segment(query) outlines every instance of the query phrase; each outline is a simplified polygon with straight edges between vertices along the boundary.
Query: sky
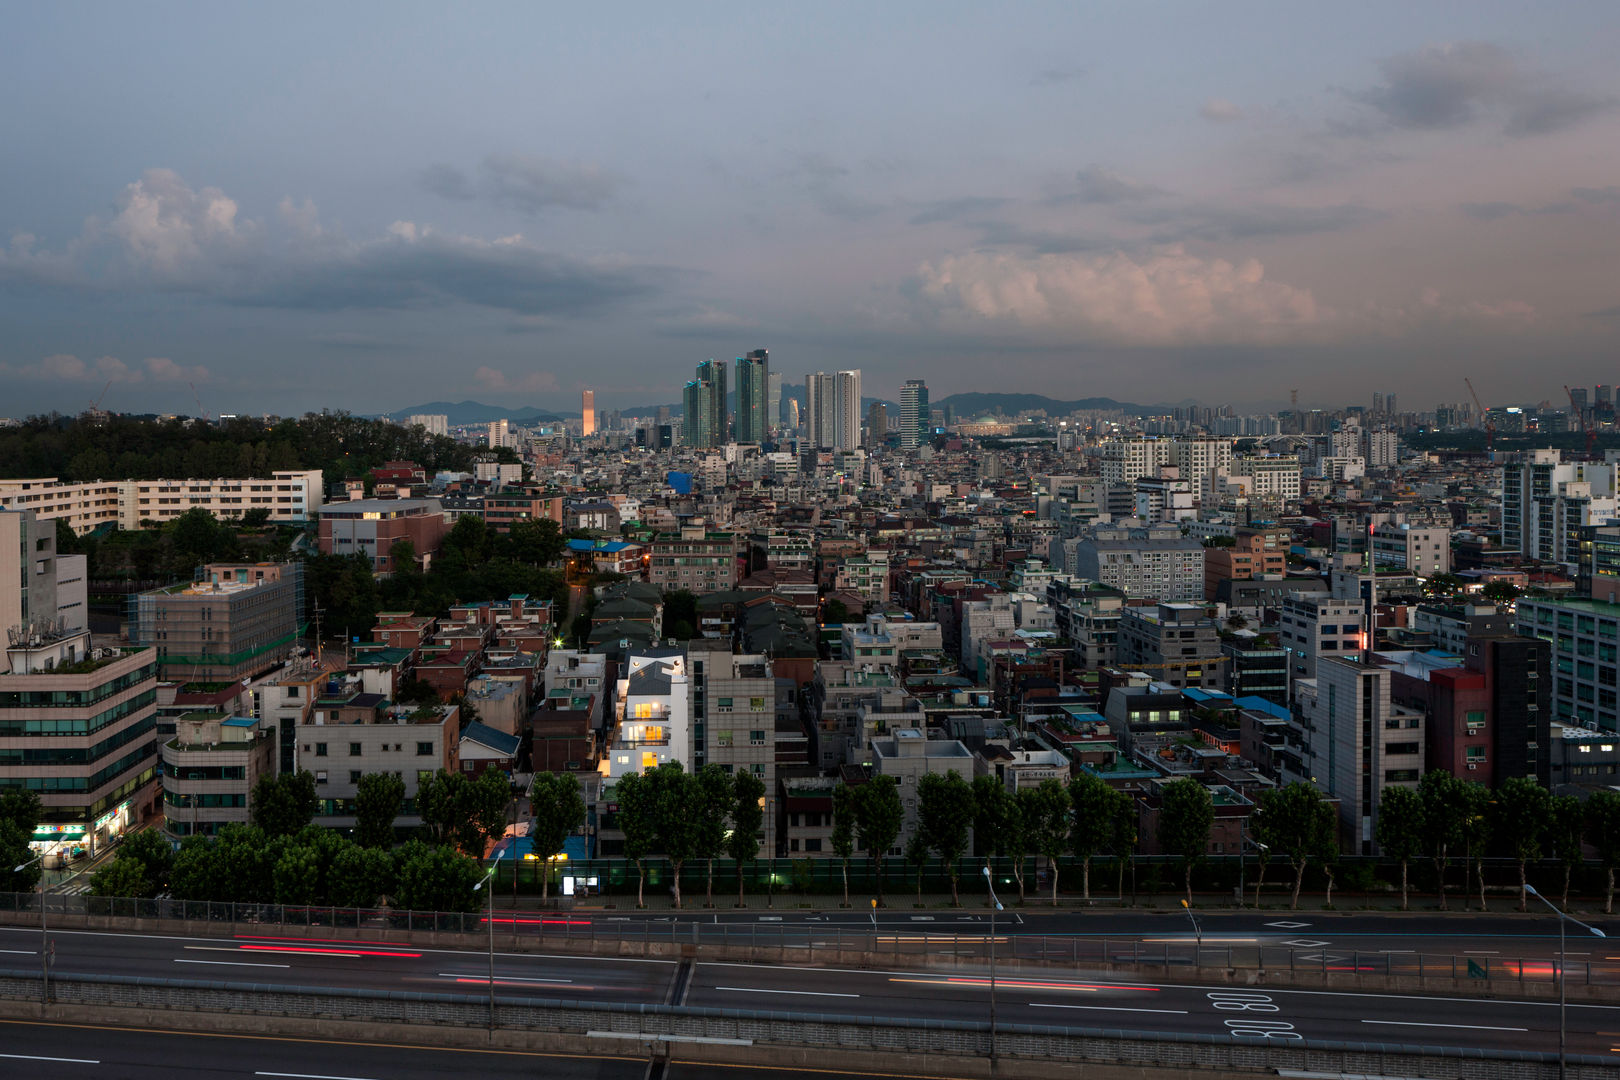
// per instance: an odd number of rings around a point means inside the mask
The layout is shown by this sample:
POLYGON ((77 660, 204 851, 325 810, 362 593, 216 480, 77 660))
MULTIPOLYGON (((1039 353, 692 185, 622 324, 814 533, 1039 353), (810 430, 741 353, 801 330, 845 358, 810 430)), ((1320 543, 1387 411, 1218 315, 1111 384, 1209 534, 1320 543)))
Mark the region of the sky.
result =
POLYGON ((1406 410, 1465 400, 1468 375, 1489 405, 1562 400, 1563 384, 1620 383, 1620 4, 1601 2, 1138 3, 426 4, 344 3, 14 5, 0 51, 0 416, 86 408, 288 414, 327 407, 372 414, 439 399, 578 410, 580 390, 595 388, 599 409, 673 401, 699 361, 765 347, 790 384, 810 371, 861 368, 867 394, 893 396, 906 378, 925 378, 935 399, 967 390, 1276 408, 1297 387, 1302 405, 1332 406, 1397 391, 1406 410))

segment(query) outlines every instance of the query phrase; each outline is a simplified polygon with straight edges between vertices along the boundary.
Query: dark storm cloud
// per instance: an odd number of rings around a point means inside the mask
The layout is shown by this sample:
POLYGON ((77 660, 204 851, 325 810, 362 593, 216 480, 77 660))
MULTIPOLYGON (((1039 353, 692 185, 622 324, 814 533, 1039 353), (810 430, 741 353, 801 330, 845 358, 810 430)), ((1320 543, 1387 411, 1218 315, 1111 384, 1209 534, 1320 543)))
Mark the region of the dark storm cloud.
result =
POLYGON ((1096 164, 1077 171, 1071 184, 1054 193, 1050 200, 1053 204, 1072 203, 1109 205, 1147 200, 1166 194, 1162 188, 1115 173, 1096 164))
POLYGON ((1000 208, 1008 203, 1009 199, 993 197, 967 196, 928 204, 908 220, 911 225, 922 225, 975 219, 1000 208))

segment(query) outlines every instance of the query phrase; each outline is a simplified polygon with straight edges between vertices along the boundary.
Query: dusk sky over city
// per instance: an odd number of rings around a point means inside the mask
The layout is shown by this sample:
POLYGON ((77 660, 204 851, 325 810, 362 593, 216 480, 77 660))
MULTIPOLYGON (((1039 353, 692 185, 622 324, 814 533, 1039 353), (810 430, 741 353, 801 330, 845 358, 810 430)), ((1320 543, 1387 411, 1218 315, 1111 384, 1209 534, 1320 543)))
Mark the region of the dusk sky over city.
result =
POLYGON ((1138 4, 625 5, 610 9, 556 5, 49 5, 12 7, 0 51, 0 369, 8 383, 0 415, 83 408, 111 380, 106 409, 191 411, 195 392, 210 412, 385 411, 442 398, 577 410, 580 389, 596 388, 599 407, 675 401, 697 362, 765 346, 790 384, 814 369, 862 368, 867 394, 893 396, 906 378, 926 377, 936 396, 975 390, 1210 404, 1330 404, 1396 390, 1411 409, 1466 399, 1465 373, 1492 404, 1558 397, 1562 385, 1620 382, 1620 7, 1611 3, 1138 4))

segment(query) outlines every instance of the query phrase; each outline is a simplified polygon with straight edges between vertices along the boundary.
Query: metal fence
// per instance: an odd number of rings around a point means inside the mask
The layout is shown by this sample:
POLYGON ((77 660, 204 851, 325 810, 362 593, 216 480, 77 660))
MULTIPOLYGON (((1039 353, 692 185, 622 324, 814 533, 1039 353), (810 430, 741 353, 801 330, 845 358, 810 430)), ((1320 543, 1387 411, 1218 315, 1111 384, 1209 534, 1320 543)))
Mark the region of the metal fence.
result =
MULTIPOLYGON (((816 954, 862 953, 876 963, 905 964, 988 961, 993 947, 997 960, 1121 969, 1140 967, 1297 972, 1331 975, 1435 978, 1485 983, 1556 984, 1558 972, 1556 954, 1518 957, 1353 949, 1340 947, 1206 941, 1192 934, 1168 937, 1115 939, 1083 933, 1044 935, 1009 933, 1001 926, 993 937, 985 920, 949 931, 936 924, 954 916, 915 915, 915 930, 875 924, 869 928, 814 920, 776 922, 758 914, 744 921, 702 921, 701 915, 574 913, 561 911, 497 912, 492 922, 484 912, 458 913, 336 907, 48 895, 44 919, 137 919, 231 926, 237 934, 293 929, 351 930, 381 937, 418 933, 499 935, 504 946, 592 949, 609 945, 646 951, 655 944, 713 949, 793 950, 793 960, 813 960, 816 954)), ((1566 964, 1567 985, 1620 988, 1620 961, 1571 957, 1566 964)), ((40 917, 40 893, 0 893, 0 920, 15 926, 40 917)))
MULTIPOLYGON (((1299 1039, 1291 1041, 1196 1033, 1141 1031, 958 1021, 503 997, 494 1008, 477 996, 103 976, 65 975, 52 980, 57 1006, 123 1010, 126 1019, 151 1010, 167 1018, 216 1015, 294 1018, 303 1034, 320 1022, 410 1025, 442 1032, 481 1032, 487 1022, 490 1029, 549 1032, 613 1050, 679 1046, 681 1057, 775 1065, 810 1058, 825 1065, 837 1055, 855 1055, 867 1067, 903 1062, 907 1072, 960 1075, 963 1060, 984 1061, 994 1049, 1005 1060, 1170 1070, 1200 1069, 1305 1076, 1444 1076, 1475 1080, 1550 1080, 1559 1073, 1557 1055, 1544 1052, 1299 1039), (801 1054, 783 1061, 784 1050, 801 1054)), ((0 1001, 32 1001, 38 994, 37 976, 0 970, 0 1001)), ((1569 1055, 1568 1080, 1592 1080, 1612 1074, 1612 1061, 1588 1055, 1569 1055)), ((454 1040, 454 1035, 433 1034, 435 1044, 454 1040)))

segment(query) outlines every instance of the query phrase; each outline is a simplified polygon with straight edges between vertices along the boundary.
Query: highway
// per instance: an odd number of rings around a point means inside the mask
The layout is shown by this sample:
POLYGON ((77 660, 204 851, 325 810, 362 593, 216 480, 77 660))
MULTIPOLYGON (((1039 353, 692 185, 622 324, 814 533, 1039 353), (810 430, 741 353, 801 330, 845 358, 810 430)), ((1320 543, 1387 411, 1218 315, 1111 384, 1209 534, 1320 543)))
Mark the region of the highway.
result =
MULTIPOLYGON (((1242 987, 1202 982, 1190 966, 1183 978, 1147 981, 1079 966, 1011 972, 1003 966, 995 983, 999 1022, 1160 1032, 1193 1032, 1276 1042, 1299 1038, 1552 1051, 1557 1047, 1557 1002, 1242 987)), ((982 954, 961 958, 964 966, 950 970, 793 968, 776 964, 696 963, 682 1001, 671 1001, 677 967, 675 961, 496 952, 497 996, 878 1016, 984 1021, 990 1001, 989 968, 982 954)), ((488 988, 488 957, 484 951, 427 948, 336 936, 314 940, 269 933, 229 938, 53 930, 54 971, 314 987, 341 987, 477 994, 488 988)), ((1612 1004, 1569 1004, 1569 1051, 1620 1056, 1620 1000, 1612 1004)), ((0 929, 0 967, 29 972, 38 962, 37 929, 0 929)), ((1317 932, 1316 925, 1281 933, 1317 932)), ((950 943, 934 943, 935 952, 947 951, 950 943)))

